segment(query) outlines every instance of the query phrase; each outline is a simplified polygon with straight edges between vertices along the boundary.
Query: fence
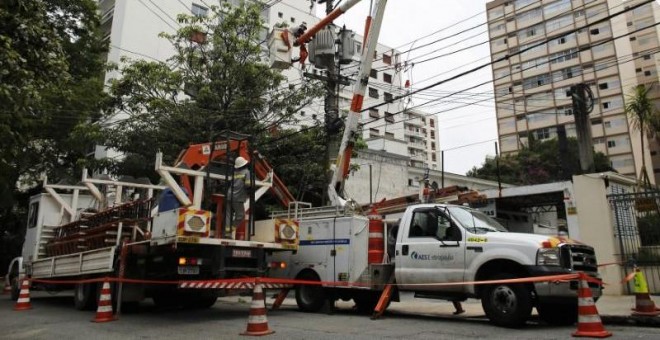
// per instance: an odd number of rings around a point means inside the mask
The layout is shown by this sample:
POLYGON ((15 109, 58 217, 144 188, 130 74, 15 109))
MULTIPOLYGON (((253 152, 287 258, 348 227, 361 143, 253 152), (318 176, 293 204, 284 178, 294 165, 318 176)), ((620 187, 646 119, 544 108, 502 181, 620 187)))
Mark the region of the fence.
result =
MULTIPOLYGON (((612 209, 614 221, 614 233, 619 245, 619 255, 622 261, 637 264, 646 276, 651 294, 660 294, 660 191, 646 191, 635 193, 621 193, 608 195, 608 200, 612 209)), ((632 268, 626 266, 626 275, 630 272, 632 268)), ((628 284, 628 293, 632 292, 632 287, 628 284)))

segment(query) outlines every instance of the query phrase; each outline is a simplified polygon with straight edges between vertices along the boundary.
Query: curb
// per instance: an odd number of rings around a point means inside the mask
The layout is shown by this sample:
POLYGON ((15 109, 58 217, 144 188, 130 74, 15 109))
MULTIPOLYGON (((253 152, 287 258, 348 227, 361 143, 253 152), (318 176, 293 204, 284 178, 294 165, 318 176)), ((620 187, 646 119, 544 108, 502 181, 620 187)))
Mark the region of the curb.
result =
POLYGON ((660 317, 636 316, 603 315, 601 316, 602 322, 607 325, 616 325, 631 326, 654 327, 660 327, 660 317))

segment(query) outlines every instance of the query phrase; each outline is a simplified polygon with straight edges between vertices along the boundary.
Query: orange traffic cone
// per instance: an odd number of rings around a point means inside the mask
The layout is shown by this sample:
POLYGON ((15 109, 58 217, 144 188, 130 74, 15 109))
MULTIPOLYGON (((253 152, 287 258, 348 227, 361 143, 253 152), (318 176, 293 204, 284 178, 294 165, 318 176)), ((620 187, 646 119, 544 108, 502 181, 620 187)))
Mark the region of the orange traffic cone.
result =
POLYGON ((593 296, 588 284, 586 274, 582 272, 580 274, 578 292, 578 328, 576 332, 572 333, 572 336, 577 337, 588 337, 603 338, 611 336, 613 334, 605 330, 602 323, 593 299, 593 296))
POLYGON ((95 318, 90 321, 97 322, 108 322, 117 320, 113 314, 112 302, 110 284, 108 281, 104 281, 100 294, 98 302, 98 306, 97 311, 95 318))
POLYGON ((653 301, 650 296, 647 283, 644 276, 643 272, 640 271, 639 268, 635 267, 634 286, 635 299, 636 303, 632 313, 633 316, 656 316, 660 315, 660 310, 657 309, 653 301))
POLYGON ((269 328, 266 314, 265 297, 261 286, 259 283, 255 283, 248 321, 247 330, 240 335, 258 336, 269 335, 275 332, 269 328))
POLYGON ((14 307, 14 311, 20 311, 32 309, 30 300, 29 289, 30 283, 28 279, 23 279, 19 296, 14 307))

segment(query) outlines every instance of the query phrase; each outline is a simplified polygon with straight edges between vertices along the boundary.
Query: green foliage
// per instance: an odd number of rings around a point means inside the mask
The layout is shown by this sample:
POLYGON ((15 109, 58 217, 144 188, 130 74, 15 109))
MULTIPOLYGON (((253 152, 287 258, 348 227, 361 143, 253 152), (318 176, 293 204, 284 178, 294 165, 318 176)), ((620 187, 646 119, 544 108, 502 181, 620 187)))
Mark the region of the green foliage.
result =
MULTIPOLYGON (((153 161, 157 151, 163 151, 165 163, 171 163, 188 144, 205 142, 219 138, 219 131, 230 130, 250 135, 254 146, 267 145, 273 138, 269 132, 278 130, 288 133, 284 127, 298 125, 296 114, 316 97, 322 95, 322 87, 316 82, 302 82, 294 86, 286 83, 286 79, 279 71, 271 70, 265 62, 262 47, 263 22, 260 15, 261 7, 256 4, 232 7, 223 2, 221 6, 211 6, 207 18, 180 14, 177 19, 183 26, 174 34, 159 34, 173 45, 175 53, 167 62, 139 61, 124 60, 120 69, 122 77, 111 82, 112 105, 119 113, 119 117, 124 118, 112 127, 107 144, 128 155, 125 159, 118 162, 113 168, 123 174, 135 176, 153 175, 153 161)), ((267 152, 260 149, 275 165, 275 172, 283 175, 285 182, 295 186, 303 178, 301 171, 316 172, 316 157, 308 153, 318 148, 325 138, 318 132, 297 134, 288 141, 283 140, 267 152), (297 159, 298 166, 294 168, 288 160, 296 154, 310 156, 297 159), (288 182, 287 173, 296 181, 288 182)))
MULTIPOLYGON (((83 164, 83 160, 94 140, 100 138, 99 128, 91 125, 87 122, 99 117, 104 101, 103 85, 102 81, 108 42, 103 42, 100 32, 96 0, 32 0, 28 1, 0 1, 0 236, 13 240, 21 239, 21 229, 24 225, 23 216, 28 197, 17 190, 19 179, 23 187, 34 186, 41 175, 46 174, 54 181, 71 176, 83 164)), ((0 246, 15 247, 14 241, 7 241, 0 246)), ((4 263, 0 263, 0 267, 4 270, 4 263)))
POLYGON ((651 213, 637 218, 637 225, 639 232, 641 244, 643 246, 660 246, 660 216, 656 213, 651 213))
MULTIPOLYGON (((580 170, 577 143, 576 138, 568 138, 568 165, 563 167, 560 161, 558 139, 553 139, 541 142, 530 140, 530 146, 521 150, 515 155, 506 155, 498 157, 502 182, 511 184, 524 185, 545 183, 570 179, 571 174, 564 173, 564 168, 574 169, 574 171, 580 170)), ((480 168, 474 167, 468 172, 468 176, 497 181, 497 158, 487 158, 480 168)), ((609 161, 603 153, 594 153, 594 160, 596 172, 612 170, 609 161)))

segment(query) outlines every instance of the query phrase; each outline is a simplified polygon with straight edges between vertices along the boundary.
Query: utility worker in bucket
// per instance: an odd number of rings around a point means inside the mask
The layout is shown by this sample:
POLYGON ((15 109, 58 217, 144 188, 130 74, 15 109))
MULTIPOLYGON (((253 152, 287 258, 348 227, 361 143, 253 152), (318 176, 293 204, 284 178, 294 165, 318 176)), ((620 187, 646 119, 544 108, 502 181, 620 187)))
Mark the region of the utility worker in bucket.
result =
POLYGON ((230 226, 231 230, 227 230, 227 232, 231 232, 231 237, 235 239, 235 233, 238 226, 245 218, 245 211, 244 204, 248 198, 248 192, 247 187, 251 186, 250 179, 250 173, 248 167, 247 168, 248 162, 245 158, 239 156, 235 159, 233 181, 228 191, 228 197, 231 204, 231 208, 230 217, 234 217, 229 221, 231 222, 230 226))

